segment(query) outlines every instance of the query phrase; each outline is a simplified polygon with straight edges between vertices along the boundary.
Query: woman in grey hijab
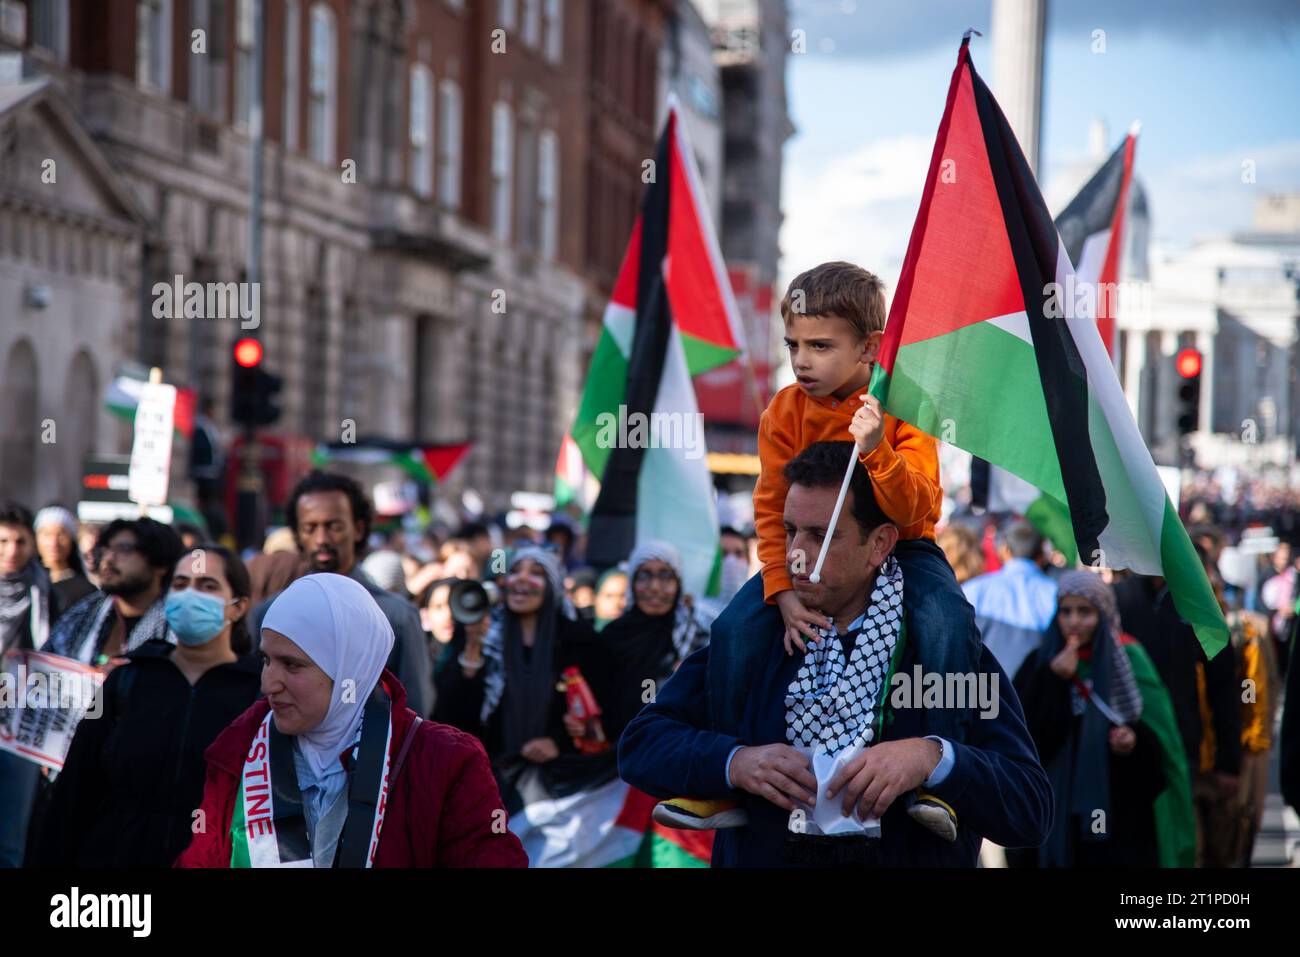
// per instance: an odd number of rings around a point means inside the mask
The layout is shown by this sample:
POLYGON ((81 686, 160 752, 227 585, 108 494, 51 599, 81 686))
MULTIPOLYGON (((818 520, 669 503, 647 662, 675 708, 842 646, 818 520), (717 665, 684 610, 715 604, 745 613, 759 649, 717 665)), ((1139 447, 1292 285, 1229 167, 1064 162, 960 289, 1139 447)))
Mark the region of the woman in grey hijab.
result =
POLYGON ((1047 842, 1036 851, 1008 851, 1008 863, 1016 866, 1067 867, 1091 866, 1122 867, 1189 866, 1186 822, 1192 818, 1187 771, 1169 697, 1148 656, 1134 639, 1122 632, 1113 593, 1096 572, 1077 570, 1064 573, 1058 581, 1058 610, 1038 650, 1028 655, 1014 680, 1027 723, 1052 784, 1055 803, 1053 828, 1047 842))

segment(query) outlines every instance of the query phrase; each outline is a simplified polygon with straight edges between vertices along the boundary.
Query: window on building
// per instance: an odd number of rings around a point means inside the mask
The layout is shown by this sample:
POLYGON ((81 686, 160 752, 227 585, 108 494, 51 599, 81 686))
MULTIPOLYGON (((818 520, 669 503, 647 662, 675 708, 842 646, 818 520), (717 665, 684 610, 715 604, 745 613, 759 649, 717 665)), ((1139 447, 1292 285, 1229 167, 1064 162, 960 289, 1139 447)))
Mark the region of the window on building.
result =
POLYGON ((516 123, 516 151, 514 177, 514 208, 517 221, 513 241, 518 248, 532 252, 538 249, 538 158, 538 130, 529 118, 516 123))
POLYGON ((235 68, 235 106, 233 120, 236 125, 249 128, 251 120, 252 90, 254 79, 254 0, 236 0, 234 48, 235 68))
POLYGON ((189 55, 189 101, 194 108, 209 117, 225 121, 227 64, 226 21, 227 0, 190 0, 190 30, 202 30, 206 53, 189 55))
POLYGON ((514 30, 516 24, 516 0, 498 0, 498 26, 508 31, 514 30))
POLYGON ((559 152, 558 138, 554 131, 542 130, 538 143, 538 194, 539 250, 544 259, 553 259, 556 255, 558 224, 559 152))
POLYGON ((411 433, 420 438, 431 434, 435 425, 436 383, 429 372, 437 367, 439 355, 436 321, 432 316, 421 315, 414 318, 414 342, 410 357, 411 367, 410 371, 412 418, 411 433))
MULTIPOLYGON (((223 356, 220 341, 220 322, 198 321, 184 323, 185 332, 180 335, 187 335, 189 340, 188 375, 188 385, 204 396, 211 396, 215 394, 220 371, 218 367, 218 358, 223 356)), ((217 281, 218 270, 214 261, 200 257, 194 258, 189 274, 196 283, 205 284, 217 281)))
POLYGON ((537 47, 540 41, 541 27, 541 0, 522 0, 522 41, 524 45, 533 48, 537 47))
POLYGON ((553 63, 559 63, 563 55, 563 26, 562 13, 563 7, 562 0, 544 0, 544 54, 547 61, 553 63))
POLYGON ((511 216, 513 153, 513 119, 510 105, 499 100, 493 107, 492 120, 492 150, 491 161, 492 183, 492 220, 494 236, 501 240, 509 240, 511 232, 511 216))
POLYGON ((358 299, 351 295, 344 298, 343 309, 342 344, 339 417, 350 418, 358 422, 366 421, 370 414, 370 397, 374 391, 368 387, 368 378, 373 374, 367 353, 366 331, 358 299))
POLYGON ((295 151, 298 146, 298 120, 300 64, 300 14, 297 0, 287 0, 286 7, 284 99, 283 120, 283 144, 286 150, 295 151))
POLYGON ((462 125, 463 125, 461 92, 458 84, 450 79, 441 81, 438 107, 439 135, 437 139, 439 160, 437 175, 438 197, 440 203, 450 209, 458 209, 461 201, 462 125))
POLYGON ((308 137, 310 156, 321 163, 333 164, 335 152, 336 82, 336 34, 334 18, 330 9, 321 2, 311 8, 310 25, 308 137))
MULTIPOLYGON (((144 272, 149 281, 142 285, 143 304, 139 313, 137 355, 141 363, 147 367, 166 367, 167 363, 169 333, 172 326, 180 329, 182 324, 170 322, 165 316, 161 318, 155 316, 150 291, 156 282, 172 282, 172 274, 168 268, 167 249, 159 244, 146 242, 142 254, 144 272)), ((86 251, 92 261, 94 253, 94 241, 86 251)))
POLYGON ((410 72, 409 111, 408 131, 409 135, 409 181, 412 189, 420 196, 429 197, 433 194, 432 93, 432 78, 429 68, 422 64, 414 64, 410 72))
POLYGON ((138 85, 159 92, 167 92, 170 87, 171 0, 137 0, 136 76, 138 85))
POLYGON ((31 23, 30 33, 32 45, 40 47, 50 52, 61 62, 66 62, 68 55, 68 0, 34 0, 30 3, 31 23))
POLYGON ((322 435, 325 416, 326 389, 328 385, 326 368, 327 358, 327 342, 330 325, 326 295, 321 285, 311 285, 305 298, 304 331, 301 340, 301 379, 302 387, 299 428, 303 435, 315 439, 322 435))
POLYGON ((605 8, 598 3, 591 9, 588 41, 591 59, 591 77, 599 84, 604 83, 605 73, 605 50, 604 45, 607 27, 605 21, 605 8))

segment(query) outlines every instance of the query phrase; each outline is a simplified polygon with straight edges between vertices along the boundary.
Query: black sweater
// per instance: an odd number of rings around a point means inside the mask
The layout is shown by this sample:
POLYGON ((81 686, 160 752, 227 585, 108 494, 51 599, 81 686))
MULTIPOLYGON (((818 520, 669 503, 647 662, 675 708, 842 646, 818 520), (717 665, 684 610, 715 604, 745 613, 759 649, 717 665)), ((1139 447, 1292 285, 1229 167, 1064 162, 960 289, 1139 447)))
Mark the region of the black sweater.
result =
MULTIPOLYGON (((552 694, 546 733, 555 741, 561 754, 577 752, 573 741, 564 729, 563 718, 567 710, 567 693, 558 687, 563 669, 576 666, 588 683, 598 703, 606 714, 602 724, 612 744, 623 727, 616 706, 615 670, 611 656, 589 625, 557 615, 554 660, 556 691, 552 694)), ((471 678, 465 677, 463 670, 455 661, 451 661, 436 674, 437 702, 433 720, 451 725, 479 737, 494 764, 513 759, 515 755, 504 754, 501 721, 502 707, 498 706, 485 724, 480 719, 485 687, 483 667, 471 678)), ((502 696, 511 694, 508 682, 502 696)))
POLYGON ((103 686, 103 715, 79 723, 62 772, 55 781, 41 832, 35 844, 32 863, 42 866, 109 867, 168 867, 191 842, 194 811, 200 807, 206 774, 204 751, 222 731, 259 697, 260 665, 252 656, 210 669, 192 686, 170 659, 171 644, 151 640, 129 655, 129 662, 111 671, 103 686))
POLYGON ((1200 747, 1203 734, 1196 676, 1196 663, 1204 663, 1207 697, 1213 720, 1216 741, 1215 770, 1234 775, 1239 772, 1241 760, 1241 703, 1234 656, 1230 647, 1208 660, 1191 626, 1178 615, 1168 592, 1157 580, 1143 576, 1132 576, 1116 584, 1114 589, 1124 630, 1143 645, 1170 694, 1191 773, 1195 776, 1200 765, 1200 747))
MULTIPOLYGON (((1139 721, 1131 725, 1137 739, 1134 749, 1126 755, 1118 755, 1108 749, 1110 793, 1109 817, 1104 823, 1107 840, 1080 841, 1081 822, 1074 814, 1068 822, 1056 821, 1053 827, 1069 827, 1070 855, 1075 867, 1157 867, 1159 858, 1153 803, 1166 786, 1159 743, 1152 732, 1139 721)), ((1049 661, 1041 661, 1039 652, 1033 652, 1024 662, 1014 681, 1042 765, 1049 769, 1061 749, 1068 746, 1083 717, 1071 714, 1071 682, 1051 672, 1049 661)), ((1038 851, 1008 852, 1008 862, 1014 866, 1035 866, 1038 851)))

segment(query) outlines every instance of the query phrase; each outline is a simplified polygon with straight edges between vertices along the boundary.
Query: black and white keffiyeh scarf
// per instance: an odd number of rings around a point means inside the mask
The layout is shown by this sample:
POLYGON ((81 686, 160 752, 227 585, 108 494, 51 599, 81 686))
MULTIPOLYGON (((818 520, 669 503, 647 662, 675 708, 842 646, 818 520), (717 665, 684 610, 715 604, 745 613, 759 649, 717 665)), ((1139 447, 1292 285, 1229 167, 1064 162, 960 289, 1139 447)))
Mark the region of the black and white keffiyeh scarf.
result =
POLYGON ((791 746, 825 751, 832 756, 847 748, 872 744, 876 734, 876 723, 887 694, 885 688, 902 625, 903 576, 899 564, 892 555, 881 565, 866 611, 850 626, 849 635, 860 626, 847 662, 840 638, 831 627, 808 651, 786 695, 786 738, 791 746))
POLYGON ((480 713, 481 721, 486 722, 501 704, 508 681, 513 678, 519 695, 518 706, 522 712, 541 714, 539 702, 548 698, 553 689, 556 677, 550 673, 557 615, 575 621, 577 612, 563 589, 563 569, 554 553, 534 546, 522 548, 513 554, 509 567, 511 571, 523 559, 531 559, 543 566, 547 582, 543 605, 538 615, 538 627, 532 660, 525 664, 520 649, 520 627, 517 619, 503 604, 494 609, 483 644, 484 668, 484 697, 480 713))
MULTIPOLYGON (((98 656, 110 634, 114 621, 114 601, 112 596, 95 591, 70 608, 57 621, 51 634, 49 652, 90 664, 98 656)), ((175 645, 175 637, 167 623, 165 613, 165 592, 146 611, 131 631, 120 654, 124 656, 151 640, 165 640, 175 645)))
POLYGON ((38 649, 46 640, 46 634, 29 634, 39 618, 42 631, 48 627, 46 623, 50 584, 48 576, 39 562, 32 560, 19 572, 9 576, 0 577, 0 651, 21 647, 24 636, 28 636, 32 645, 38 649))

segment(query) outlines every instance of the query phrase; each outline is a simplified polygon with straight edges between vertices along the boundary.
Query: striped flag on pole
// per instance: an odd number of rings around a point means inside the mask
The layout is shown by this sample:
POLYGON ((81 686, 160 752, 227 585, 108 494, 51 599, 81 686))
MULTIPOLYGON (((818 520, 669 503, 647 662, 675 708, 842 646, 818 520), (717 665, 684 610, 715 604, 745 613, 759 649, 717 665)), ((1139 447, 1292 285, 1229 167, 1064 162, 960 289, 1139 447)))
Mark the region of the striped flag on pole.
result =
POLYGON ((1191 624, 1207 653, 1213 655, 1227 644, 1228 630, 1206 574, 1135 425, 1086 297, 1068 295, 1077 288, 1069 256, 1008 122, 971 62, 967 40, 962 40, 918 213, 890 312, 870 389, 890 413, 1020 476, 1067 508, 1074 547, 1082 562, 1164 576, 1178 612, 1191 624))
POLYGON ((687 135, 671 100, 641 205, 611 297, 571 434, 600 489, 589 519, 587 558, 596 567, 613 565, 626 558, 638 542, 653 538, 669 541, 681 551, 685 568, 685 591, 701 596, 715 590, 720 563, 718 527, 703 431, 691 377, 734 360, 744 349, 737 308, 710 220, 687 135))

